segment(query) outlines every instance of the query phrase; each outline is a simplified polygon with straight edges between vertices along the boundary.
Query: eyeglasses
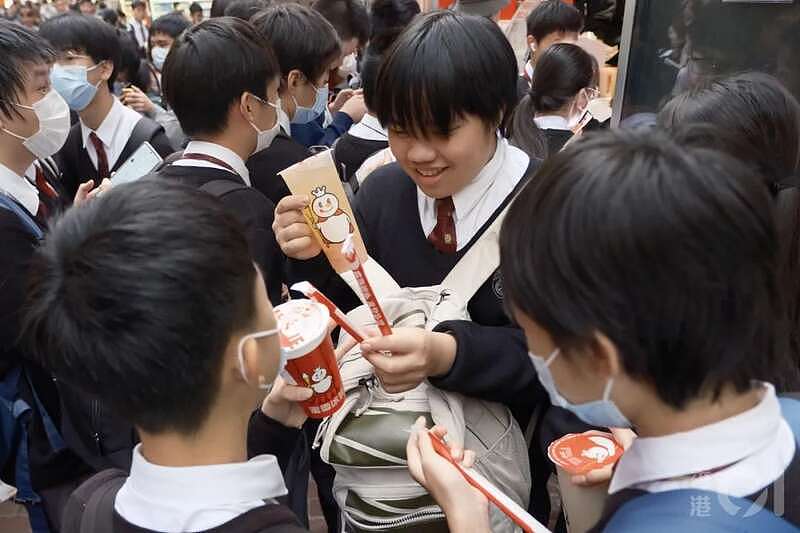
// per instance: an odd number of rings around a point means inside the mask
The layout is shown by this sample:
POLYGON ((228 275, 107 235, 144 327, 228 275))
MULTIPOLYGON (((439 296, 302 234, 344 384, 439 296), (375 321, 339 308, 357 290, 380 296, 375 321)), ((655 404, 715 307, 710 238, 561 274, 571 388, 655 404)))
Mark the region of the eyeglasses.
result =
POLYGON ((257 99, 262 104, 270 106, 277 110, 280 108, 280 105, 261 98, 256 95, 251 93, 253 97, 257 99))

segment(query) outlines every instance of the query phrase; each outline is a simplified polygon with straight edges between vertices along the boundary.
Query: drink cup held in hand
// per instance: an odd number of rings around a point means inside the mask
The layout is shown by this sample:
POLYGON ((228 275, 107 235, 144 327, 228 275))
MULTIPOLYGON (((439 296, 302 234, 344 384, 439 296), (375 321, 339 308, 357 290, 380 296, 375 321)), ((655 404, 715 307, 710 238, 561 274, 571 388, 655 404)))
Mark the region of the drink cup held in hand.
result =
POLYGON ((300 402, 309 418, 321 419, 333 414, 342 406, 345 396, 334 350, 328 330, 330 315, 326 307, 319 303, 309 300, 293 300, 278 306, 274 310, 278 324, 281 348, 287 355, 287 362, 281 376, 291 384, 311 388, 314 394, 308 401, 300 402))
POLYGON ((621 456, 624 450, 611 434, 597 431, 590 431, 580 434, 568 434, 550 444, 547 455, 557 468, 559 485, 569 533, 581 533, 589 530, 598 522, 601 517, 607 494, 608 482, 585 487, 573 484, 570 478, 575 475, 585 475, 594 470, 613 465, 621 456))

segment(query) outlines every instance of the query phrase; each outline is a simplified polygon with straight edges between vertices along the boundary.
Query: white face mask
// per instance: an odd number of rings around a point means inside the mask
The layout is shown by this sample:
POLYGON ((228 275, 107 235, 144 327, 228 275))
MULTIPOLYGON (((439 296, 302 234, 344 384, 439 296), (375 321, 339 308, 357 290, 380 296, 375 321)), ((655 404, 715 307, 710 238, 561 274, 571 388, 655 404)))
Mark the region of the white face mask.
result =
POLYGON ((42 99, 30 106, 18 104, 12 104, 18 107, 34 111, 39 123, 39 128, 37 132, 27 138, 3 128, 3 131, 12 136, 23 141, 23 146, 38 159, 45 159, 52 156, 59 151, 66 141, 70 128, 70 117, 69 108, 65 100, 54 90, 50 90, 42 99))
POLYGON ((151 50, 151 54, 153 65, 160 73, 163 69, 164 64, 171 47, 153 47, 151 50))
MULTIPOLYGON (((239 342, 237 352, 240 369, 243 378, 246 383, 251 383, 247 376, 245 367, 243 350, 245 342, 251 339, 256 339, 268 337, 278 334, 278 328, 274 329, 257 332, 243 336, 239 342)), ((258 376, 258 388, 264 390, 269 394, 275 382, 267 383, 265 376, 258 376)), ((278 368, 276 372, 276 376, 280 375, 286 365, 287 359, 287 352, 281 349, 278 368)))
POLYGON ((257 133, 257 144, 255 149, 251 155, 261 152, 270 146, 272 142, 279 132, 281 126, 280 121, 281 105, 280 100, 275 104, 264 100, 254 95, 251 95, 255 98, 262 104, 273 107, 276 111, 276 120, 274 125, 268 130, 260 130, 253 122, 249 122, 257 133))

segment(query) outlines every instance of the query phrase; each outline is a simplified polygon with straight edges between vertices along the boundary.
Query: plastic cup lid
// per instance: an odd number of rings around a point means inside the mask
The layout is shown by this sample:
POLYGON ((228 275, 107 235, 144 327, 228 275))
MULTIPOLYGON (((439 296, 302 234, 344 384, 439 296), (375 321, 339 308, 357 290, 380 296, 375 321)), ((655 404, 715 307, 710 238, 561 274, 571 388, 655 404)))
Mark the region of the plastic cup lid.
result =
POLYGON ((287 359, 293 359, 301 357, 315 349, 323 340, 328 333, 328 326, 330 315, 325 306, 312 300, 300 299, 290 301, 273 308, 277 320, 281 349, 286 353, 287 359))
POLYGON ((581 434, 568 434, 551 443, 548 449, 548 456, 553 463, 572 475, 582 475, 596 469, 612 465, 620 458, 624 450, 622 446, 610 434, 597 431, 589 431, 581 434))

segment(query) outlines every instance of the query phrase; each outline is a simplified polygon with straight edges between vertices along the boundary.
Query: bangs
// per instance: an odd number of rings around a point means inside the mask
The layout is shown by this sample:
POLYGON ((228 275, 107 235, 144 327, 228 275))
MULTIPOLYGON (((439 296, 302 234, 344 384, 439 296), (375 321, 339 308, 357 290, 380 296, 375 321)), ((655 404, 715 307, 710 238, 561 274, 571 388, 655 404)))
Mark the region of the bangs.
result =
POLYGON ((378 74, 374 112, 385 127, 406 132, 419 137, 449 134, 456 122, 467 115, 478 116, 486 125, 501 126, 516 103, 516 61, 512 48, 498 27, 486 18, 460 15, 449 11, 439 11, 421 17, 400 36, 381 66, 378 74))

